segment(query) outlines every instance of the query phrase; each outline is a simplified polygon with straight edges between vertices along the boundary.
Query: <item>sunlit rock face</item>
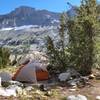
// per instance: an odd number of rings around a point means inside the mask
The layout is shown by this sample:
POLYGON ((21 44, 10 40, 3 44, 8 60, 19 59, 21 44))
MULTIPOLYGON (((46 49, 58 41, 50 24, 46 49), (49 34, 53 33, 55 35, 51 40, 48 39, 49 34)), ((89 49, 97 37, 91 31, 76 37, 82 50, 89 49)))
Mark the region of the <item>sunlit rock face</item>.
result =
POLYGON ((0 28, 14 27, 16 26, 31 25, 39 25, 43 26, 50 25, 58 25, 59 23, 60 13, 51 12, 46 10, 37 10, 37 9, 25 6, 20 6, 22 7, 17 8, 13 11, 7 14, 3 15, 0 16, 0 28))

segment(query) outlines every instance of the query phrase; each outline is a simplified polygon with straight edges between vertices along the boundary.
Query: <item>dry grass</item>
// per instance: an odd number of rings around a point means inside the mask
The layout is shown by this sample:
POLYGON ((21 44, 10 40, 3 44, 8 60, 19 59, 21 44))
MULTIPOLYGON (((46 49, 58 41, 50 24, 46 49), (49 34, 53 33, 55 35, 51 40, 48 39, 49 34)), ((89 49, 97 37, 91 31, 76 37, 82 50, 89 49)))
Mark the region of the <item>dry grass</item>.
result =
MULTIPOLYGON (((100 97, 100 80, 94 80, 96 79, 92 80, 89 81, 91 85, 81 88, 77 88, 76 91, 71 91, 70 92, 69 87, 66 86, 62 87, 58 85, 51 87, 50 91, 51 93, 51 95, 49 96, 46 95, 46 92, 40 91, 39 88, 32 87, 34 88, 32 91, 28 92, 25 94, 21 95, 17 97, 0 97, 0 100, 66 100, 66 97, 70 95, 75 95, 80 94, 85 96, 89 99, 87 100, 95 100, 96 96, 97 96, 99 95, 100 97)), ((13 74, 14 73, 15 73, 17 68, 13 67, 11 67, 7 68, 9 67, 2 69, 0 71, 5 71, 13 74)))
POLYGON ((8 67, 0 69, 0 72, 7 72, 13 74, 15 73, 18 68, 17 67, 9 66, 8 67))

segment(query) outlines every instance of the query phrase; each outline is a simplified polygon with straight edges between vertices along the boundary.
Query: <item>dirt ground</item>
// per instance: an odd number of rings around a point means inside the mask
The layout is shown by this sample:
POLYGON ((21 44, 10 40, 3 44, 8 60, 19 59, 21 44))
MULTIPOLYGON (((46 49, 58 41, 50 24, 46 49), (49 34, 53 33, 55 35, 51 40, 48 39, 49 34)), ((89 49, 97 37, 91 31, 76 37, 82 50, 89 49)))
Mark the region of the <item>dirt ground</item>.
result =
MULTIPOLYGON (((40 91, 41 90, 37 89, 33 91, 31 91, 25 95, 23 95, 16 97, 4 97, 0 96, 0 100, 66 100, 67 96, 71 95, 75 95, 80 94, 86 96, 88 100, 96 100, 96 96, 100 96, 100 80, 92 79, 89 80, 89 85, 88 85, 84 87, 79 88, 75 88, 75 90, 70 88, 69 87, 65 85, 66 86, 56 85, 51 87, 50 92, 51 92, 50 95, 46 95, 46 92, 40 91), (38 90, 39 92, 40 93, 35 92, 38 90)), ((99 72, 100 74, 100 71, 99 72)))
MULTIPOLYGON (((90 85, 87 86, 79 89, 76 89, 76 91, 70 91, 68 88, 64 87, 62 91, 61 89, 60 91, 62 95, 62 97, 66 95, 66 97, 70 95, 75 95, 80 94, 85 96, 89 99, 87 100, 95 100, 96 96, 100 96, 100 80, 90 80, 90 85)), ((58 98, 58 100, 59 100, 59 99, 58 98)))
POLYGON ((87 100, 97 100, 95 98, 97 97, 95 96, 100 96, 100 80, 90 80, 90 84, 92 84, 82 88, 78 88, 75 90, 69 90, 71 89, 66 86, 62 87, 63 86, 56 86, 51 88, 51 91, 52 95, 51 96, 47 96, 46 97, 45 92, 41 93, 38 95, 38 94, 34 93, 32 91, 28 94, 29 95, 25 97, 28 97, 28 98, 23 98, 22 96, 20 97, 15 97, 17 98, 13 97, 0 97, 0 100, 67 100, 65 98, 70 95, 75 95, 80 94, 85 96, 89 99, 87 100), (28 96, 30 95, 31 98, 30 99, 28 96), (36 98, 38 97, 39 96, 39 97, 40 98, 36 98), (43 96, 40 96, 39 95, 41 95, 43 96))

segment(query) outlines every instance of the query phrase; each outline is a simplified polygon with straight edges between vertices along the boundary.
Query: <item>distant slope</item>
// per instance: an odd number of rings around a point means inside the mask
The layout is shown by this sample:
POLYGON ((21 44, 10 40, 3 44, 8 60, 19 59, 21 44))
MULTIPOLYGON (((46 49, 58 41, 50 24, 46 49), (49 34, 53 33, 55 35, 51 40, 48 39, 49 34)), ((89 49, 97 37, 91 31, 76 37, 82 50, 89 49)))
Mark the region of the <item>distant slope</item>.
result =
POLYGON ((35 25, 27 25, 25 26, 26 25, 18 27, 10 28, 4 28, 0 30, 0 48, 1 46, 4 47, 11 48, 11 52, 12 51, 16 52, 17 51, 22 53, 23 52, 22 49, 23 51, 23 46, 29 45, 32 46, 32 50, 36 50, 40 51, 44 49, 46 40, 46 38, 48 35, 52 37, 56 42, 58 38, 58 28, 55 26, 43 26, 43 27, 35 25))
MULTIPOLYGON (((44 50, 45 52, 45 45, 46 39, 44 38, 48 35, 52 37, 55 42, 57 41, 59 37, 58 38, 59 29, 58 27, 60 23, 59 21, 61 13, 56 13, 45 10, 37 10, 34 8, 24 6, 20 6, 22 7, 17 8, 13 11, 9 13, 4 15, 0 15, 0 46, 2 46, 7 47, 12 49, 10 50, 16 52, 20 52, 22 53, 24 49, 23 50, 23 46, 29 45, 33 47, 32 48, 34 51, 35 49, 39 51, 44 50)), ((74 10, 73 9, 69 9, 71 10, 67 11, 68 16, 74 16, 76 14, 74 10)))
POLYGON ((57 25, 59 22, 60 13, 56 13, 45 10, 37 10, 34 8, 29 7, 25 6, 20 6, 22 7, 17 8, 13 11, 9 13, 4 15, 0 15, 0 28, 13 27, 17 26, 30 25, 39 25, 43 26, 50 25, 57 25))

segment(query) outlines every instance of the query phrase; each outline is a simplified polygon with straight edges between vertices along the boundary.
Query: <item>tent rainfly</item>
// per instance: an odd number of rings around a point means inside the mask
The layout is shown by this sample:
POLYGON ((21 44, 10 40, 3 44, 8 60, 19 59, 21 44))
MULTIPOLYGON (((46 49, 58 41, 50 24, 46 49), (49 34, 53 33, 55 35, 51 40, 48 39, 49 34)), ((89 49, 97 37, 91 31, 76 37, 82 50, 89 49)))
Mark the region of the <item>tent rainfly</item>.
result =
POLYGON ((22 82, 35 83, 38 81, 40 81, 47 80, 49 76, 48 72, 45 65, 42 64, 38 62, 29 62, 29 63, 25 65, 21 65, 17 71, 12 78, 13 80, 22 82))

